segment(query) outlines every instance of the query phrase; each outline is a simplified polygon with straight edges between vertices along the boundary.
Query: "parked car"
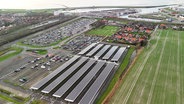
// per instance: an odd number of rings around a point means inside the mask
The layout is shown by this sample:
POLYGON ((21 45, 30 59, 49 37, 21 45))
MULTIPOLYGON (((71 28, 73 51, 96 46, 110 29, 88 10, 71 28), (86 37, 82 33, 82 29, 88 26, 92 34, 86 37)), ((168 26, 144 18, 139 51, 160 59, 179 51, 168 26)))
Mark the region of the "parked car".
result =
POLYGON ((23 77, 24 78, 20 78, 19 81, 23 83, 27 82, 27 78, 23 77))
POLYGON ((18 69, 14 70, 14 72, 20 72, 20 71, 19 67, 18 69))

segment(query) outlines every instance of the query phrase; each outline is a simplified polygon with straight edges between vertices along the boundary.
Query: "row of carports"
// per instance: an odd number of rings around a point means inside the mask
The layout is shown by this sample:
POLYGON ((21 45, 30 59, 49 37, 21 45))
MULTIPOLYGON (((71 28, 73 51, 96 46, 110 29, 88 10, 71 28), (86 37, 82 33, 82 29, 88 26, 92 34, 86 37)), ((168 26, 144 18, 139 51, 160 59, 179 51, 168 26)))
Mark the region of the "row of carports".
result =
POLYGON ((88 57, 94 57, 96 59, 106 60, 110 61, 117 62, 119 61, 123 53, 125 52, 126 48, 127 47, 122 47, 109 45, 103 44, 92 43, 91 45, 85 48, 85 49, 78 53, 80 55, 82 55, 88 57))
MULTIPOLYGON (((112 62, 103 60, 98 60, 94 58, 88 57, 84 57, 78 56, 76 55, 68 61, 40 81, 31 87, 31 89, 41 91, 42 93, 49 94, 57 98, 61 98, 68 102, 72 103, 87 104, 92 104, 98 96, 98 95, 106 83, 109 79, 109 76, 112 76, 112 74, 115 70, 116 65, 117 64, 112 62)), ((113 50, 117 49, 115 54, 113 51, 114 55, 111 60, 114 58, 115 60, 115 58, 119 60, 119 56, 118 55, 121 57, 126 48, 122 47, 121 46, 118 50, 118 46, 114 46, 94 43, 95 44, 92 44, 82 51, 79 54, 83 52, 87 56, 88 53, 96 53, 96 55, 104 54, 104 57, 108 55, 112 55, 113 50), (97 49, 96 47, 101 47, 101 49, 99 48, 97 49), (83 51, 88 50, 85 52, 83 51)))

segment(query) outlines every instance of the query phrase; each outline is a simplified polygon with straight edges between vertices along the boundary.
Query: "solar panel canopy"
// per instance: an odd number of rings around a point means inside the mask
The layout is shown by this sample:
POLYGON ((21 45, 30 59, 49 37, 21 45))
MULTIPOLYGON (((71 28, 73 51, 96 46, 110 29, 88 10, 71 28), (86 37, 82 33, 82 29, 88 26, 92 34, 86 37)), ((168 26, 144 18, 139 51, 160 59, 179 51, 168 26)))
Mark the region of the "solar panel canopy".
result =
POLYGON ((74 57, 70 59, 70 60, 66 62, 61 66, 54 71, 50 74, 34 85, 29 89, 39 90, 37 89, 39 89, 49 81, 62 71, 75 61, 81 56, 74 56, 74 57))
POLYGON ((121 47, 114 56, 111 60, 112 61, 118 61, 121 57, 125 51, 126 49, 126 47, 121 47))
POLYGON ((88 104, 93 104, 100 92, 111 77, 109 77, 113 75, 112 72, 114 71, 115 65, 120 65, 114 62, 116 62, 120 60, 120 59, 124 54, 126 50, 126 47, 122 47, 114 45, 110 45, 101 43, 100 44, 96 43, 93 43, 87 47, 77 54, 82 55, 80 56, 75 56, 68 61, 63 64, 50 74, 37 83, 31 87, 31 89, 38 90, 44 93, 50 94, 54 97, 61 98, 66 101, 71 103, 88 104))
POLYGON ((88 61, 79 71, 75 74, 64 84, 52 95, 55 97, 59 97, 63 96, 66 91, 73 85, 74 85, 74 84, 78 79, 79 81, 79 79, 92 65, 97 61, 92 59, 88 61))
POLYGON ((66 71, 51 83, 40 92, 46 93, 49 93, 63 81, 74 71, 82 64, 89 58, 85 57, 82 57, 81 59, 72 66, 66 71))
POLYGON ((95 54, 95 52, 96 52, 105 44, 98 44, 97 46, 88 53, 87 52, 86 56, 93 56, 91 55, 95 54))
POLYGON ((112 71, 115 65, 114 63, 108 63, 107 65, 95 81, 90 87, 89 89, 82 98, 79 103, 80 104, 93 104, 93 103, 98 95, 98 94, 100 90, 103 86, 103 85, 112 71))
POLYGON ((102 59, 107 60, 111 57, 118 47, 119 46, 113 46, 105 55, 102 59))
POLYGON ((89 83, 94 77, 102 67, 105 63, 104 61, 98 61, 98 62, 93 68, 92 70, 91 68, 91 70, 81 81, 72 91, 73 92, 69 92, 71 93, 64 99, 67 101, 74 102, 77 98, 79 95, 89 83))
POLYGON ((106 45, 94 56, 95 58, 96 59, 97 59, 103 55, 110 47, 112 45, 106 45))
POLYGON ((81 55, 85 54, 87 51, 94 47, 97 43, 93 43, 87 47, 77 54, 81 55))

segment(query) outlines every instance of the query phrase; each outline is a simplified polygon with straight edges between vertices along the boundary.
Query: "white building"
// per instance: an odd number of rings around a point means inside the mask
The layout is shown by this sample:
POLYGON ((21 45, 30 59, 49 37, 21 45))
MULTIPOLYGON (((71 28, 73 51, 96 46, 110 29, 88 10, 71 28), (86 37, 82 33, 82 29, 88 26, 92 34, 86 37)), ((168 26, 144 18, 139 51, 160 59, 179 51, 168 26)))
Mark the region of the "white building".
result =
POLYGON ((58 11, 54 11, 54 16, 57 16, 63 12, 63 10, 56 10, 58 11))

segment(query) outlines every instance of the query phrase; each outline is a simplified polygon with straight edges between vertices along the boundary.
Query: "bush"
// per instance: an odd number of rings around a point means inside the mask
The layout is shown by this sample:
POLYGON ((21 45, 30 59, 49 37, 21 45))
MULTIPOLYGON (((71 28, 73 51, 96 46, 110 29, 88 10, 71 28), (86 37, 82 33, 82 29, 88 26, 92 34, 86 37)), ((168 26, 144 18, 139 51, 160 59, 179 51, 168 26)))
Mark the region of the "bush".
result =
POLYGON ((34 100, 30 103, 33 104, 46 104, 41 100, 34 100))
POLYGON ((10 95, 12 93, 8 91, 3 89, 0 89, 1 94, 2 93, 6 93, 4 94, 10 95))
POLYGON ((21 101, 25 101, 27 99, 25 98, 20 96, 16 96, 15 94, 14 98, 21 101))

